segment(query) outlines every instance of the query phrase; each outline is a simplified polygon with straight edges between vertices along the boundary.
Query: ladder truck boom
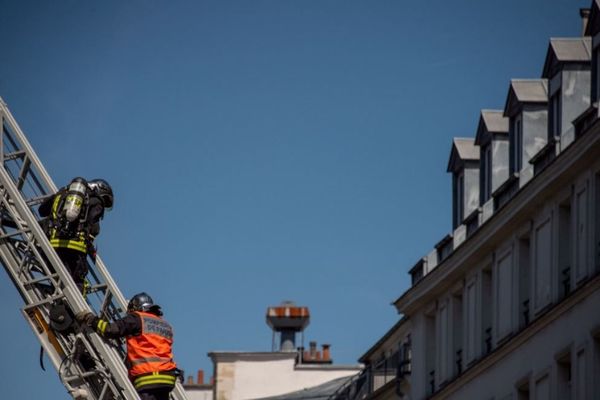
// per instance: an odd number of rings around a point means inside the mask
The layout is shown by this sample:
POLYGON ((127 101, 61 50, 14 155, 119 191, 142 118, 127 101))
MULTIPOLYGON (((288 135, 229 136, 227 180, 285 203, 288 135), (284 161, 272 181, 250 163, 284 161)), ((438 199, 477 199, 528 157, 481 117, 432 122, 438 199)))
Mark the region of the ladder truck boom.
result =
MULTIPOLYGON (((40 218, 37 208, 44 200, 55 193, 57 188, 5 104, 0 97, 0 159, 2 163, 0 170, 0 261, 24 302, 22 313, 57 372, 68 393, 75 399, 106 400, 140 400, 128 376, 124 362, 126 354, 123 340, 106 341, 96 334, 71 323, 74 314, 83 311, 92 311, 112 322, 126 311, 126 301, 99 255, 90 266, 88 280, 91 286, 84 297, 50 244, 39 223, 40 218)), ((174 400, 185 400, 186 396, 181 383, 177 383, 170 396, 174 400)))

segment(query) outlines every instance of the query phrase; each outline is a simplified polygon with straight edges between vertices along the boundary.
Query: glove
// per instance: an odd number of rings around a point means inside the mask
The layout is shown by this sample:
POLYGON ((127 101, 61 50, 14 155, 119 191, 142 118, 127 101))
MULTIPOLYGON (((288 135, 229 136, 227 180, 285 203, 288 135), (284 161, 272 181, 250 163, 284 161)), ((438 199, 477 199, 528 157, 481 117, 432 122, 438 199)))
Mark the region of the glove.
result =
POLYGON ((77 321, 90 327, 92 327, 96 317, 92 312, 87 311, 83 311, 78 313, 74 316, 77 321))

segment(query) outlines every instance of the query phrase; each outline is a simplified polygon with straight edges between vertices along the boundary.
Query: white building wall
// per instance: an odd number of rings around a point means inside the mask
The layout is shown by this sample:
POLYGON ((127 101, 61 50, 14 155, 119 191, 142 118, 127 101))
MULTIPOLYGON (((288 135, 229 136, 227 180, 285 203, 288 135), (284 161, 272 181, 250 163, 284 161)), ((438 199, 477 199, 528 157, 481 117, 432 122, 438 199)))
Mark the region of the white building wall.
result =
POLYGON ((190 389, 186 388, 185 392, 186 394, 187 400, 212 400, 213 398, 213 392, 212 388, 206 389, 190 389))
MULTIPOLYGON (((512 395, 514 399, 518 399, 515 384, 527 378, 531 385, 531 399, 540 400, 563 400, 552 396, 551 388, 556 386, 557 355, 569 348, 573 349, 572 399, 589 400, 600 398, 600 392, 596 391, 595 398, 592 394, 594 380, 588 379, 592 372, 593 353, 598 352, 598 344, 591 335, 600 325, 600 315, 597 311, 600 300, 600 282, 595 292, 550 323, 524 343, 480 372, 474 379, 463 383, 459 389, 446 396, 438 396, 434 399, 482 399, 501 398, 512 395)), ((421 393, 412 399, 424 399, 421 393)), ((600 365, 594 365, 596 372, 600 365)))
POLYGON ((261 398, 279 395, 315 386, 339 378, 357 374, 361 369, 361 365, 353 366, 314 365, 307 364, 299 366, 295 365, 296 353, 211 353, 215 367, 215 400, 243 400, 261 398))

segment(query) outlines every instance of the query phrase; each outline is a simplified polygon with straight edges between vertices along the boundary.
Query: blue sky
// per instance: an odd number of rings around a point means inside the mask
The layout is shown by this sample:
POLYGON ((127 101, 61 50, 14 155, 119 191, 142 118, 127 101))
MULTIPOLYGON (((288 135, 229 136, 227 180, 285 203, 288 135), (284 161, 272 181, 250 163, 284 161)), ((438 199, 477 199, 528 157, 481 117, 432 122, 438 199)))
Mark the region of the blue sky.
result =
MULTIPOLYGON (((390 303, 409 287, 408 269, 451 229, 451 182, 446 170, 452 137, 474 137, 480 109, 503 108, 510 78, 540 78, 549 38, 576 36, 582 31, 578 11, 592 2, 579 0, 435 1, 140 1, 0 1, 0 96, 4 99, 57 184, 62 185, 76 175, 110 180, 116 194, 114 210, 106 216, 98 239, 99 251, 125 296, 147 290, 162 307, 176 331, 175 357, 189 375, 199 368, 213 371, 207 352, 217 350, 265 351, 271 349, 271 333, 265 322, 265 309, 286 299, 310 307, 312 318, 305 339, 332 344, 332 356, 337 363, 352 364, 400 318, 390 303)), ((0 273, 0 306, 4 328, 0 332, 4 361, 1 371, 4 399, 69 398, 53 371, 42 372, 38 366, 39 345, 20 313, 21 300, 5 273, 0 273)))

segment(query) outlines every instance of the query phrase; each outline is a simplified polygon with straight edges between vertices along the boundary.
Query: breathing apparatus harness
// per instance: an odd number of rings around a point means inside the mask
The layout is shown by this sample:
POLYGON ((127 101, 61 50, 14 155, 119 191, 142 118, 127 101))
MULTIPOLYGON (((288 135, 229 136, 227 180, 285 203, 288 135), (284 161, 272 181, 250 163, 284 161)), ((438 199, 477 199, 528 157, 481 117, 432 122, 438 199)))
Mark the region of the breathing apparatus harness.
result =
POLYGON ((87 249, 89 254, 95 254, 95 249, 93 245, 93 239, 89 232, 89 227, 87 221, 89 206, 90 191, 86 180, 80 177, 73 179, 69 185, 59 191, 52 207, 52 216, 49 218, 48 231, 49 236, 53 233, 57 238, 73 240, 82 239, 86 242, 87 249))

